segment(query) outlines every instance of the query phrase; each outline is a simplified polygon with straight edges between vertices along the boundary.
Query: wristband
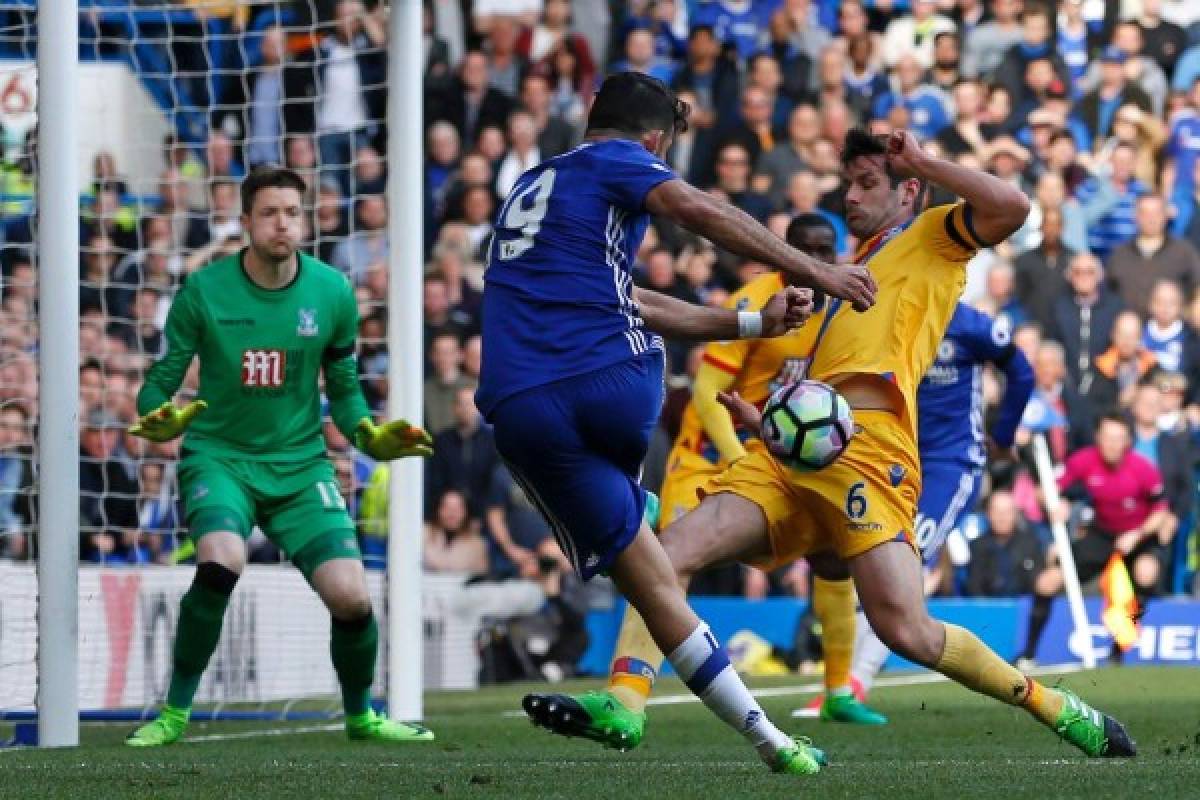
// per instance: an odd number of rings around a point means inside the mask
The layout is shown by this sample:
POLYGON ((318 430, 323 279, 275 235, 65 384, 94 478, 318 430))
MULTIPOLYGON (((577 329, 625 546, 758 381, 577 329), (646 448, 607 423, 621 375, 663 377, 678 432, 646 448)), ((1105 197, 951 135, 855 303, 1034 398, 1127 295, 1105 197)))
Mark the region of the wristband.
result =
POLYGON ((738 311, 738 338, 743 339, 760 337, 762 332, 762 316, 761 312, 738 311))

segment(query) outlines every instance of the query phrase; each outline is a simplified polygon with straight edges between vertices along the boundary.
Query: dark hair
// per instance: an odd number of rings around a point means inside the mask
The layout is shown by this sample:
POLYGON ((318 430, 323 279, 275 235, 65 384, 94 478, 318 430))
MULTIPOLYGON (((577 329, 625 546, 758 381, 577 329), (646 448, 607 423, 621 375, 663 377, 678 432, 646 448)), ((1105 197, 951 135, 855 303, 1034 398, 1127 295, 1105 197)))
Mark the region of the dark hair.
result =
POLYGON ((817 228, 826 229, 836 237, 836 231, 833 225, 826 217, 814 212, 807 212, 796 215, 790 222, 785 233, 785 239, 789 245, 796 247, 802 233, 807 230, 817 228))
POLYGON ((677 97, 662 81, 642 73, 628 71, 615 74, 606 78, 596 95, 587 122, 587 131, 609 130, 638 136, 651 131, 683 132, 688 128, 687 118, 691 107, 677 97))
POLYGON ((690 42, 697 36, 701 34, 706 34, 715 39, 717 38, 714 27, 708 24, 698 24, 691 27, 687 39, 690 42))
MULTIPOLYGON (((848 168, 853 161, 861 157, 880 156, 886 156, 888 136, 882 135, 875 135, 861 128, 851 128, 845 136, 841 158, 842 169, 848 168)), ((897 187, 906 180, 895 174, 887 163, 885 157, 885 172, 893 189, 897 187)), ((914 203, 914 208, 919 210, 925 191, 925 184, 924 180, 919 180, 919 187, 914 203)))
POLYGON ((249 214, 252 209, 255 196, 260 190, 268 188, 291 188, 296 190, 302 195, 306 192, 307 187, 304 181, 298 173, 288 168, 275 166, 256 167, 243 181, 240 188, 240 196, 243 213, 249 214))
POLYGON ((1129 419, 1124 412, 1116 409, 1112 409, 1099 416, 1097 420, 1096 427, 1097 432, 1107 422, 1115 423, 1125 428, 1128 433, 1132 434, 1132 427, 1129 419))

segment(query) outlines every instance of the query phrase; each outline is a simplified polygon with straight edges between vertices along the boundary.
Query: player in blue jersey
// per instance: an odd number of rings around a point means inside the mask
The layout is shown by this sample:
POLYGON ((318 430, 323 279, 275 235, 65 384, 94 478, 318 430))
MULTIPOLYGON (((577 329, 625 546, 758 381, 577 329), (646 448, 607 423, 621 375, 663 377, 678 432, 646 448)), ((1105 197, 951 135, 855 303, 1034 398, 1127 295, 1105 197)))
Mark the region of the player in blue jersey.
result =
MULTIPOLYGON (((915 527, 917 542, 927 571, 936 567, 944 542, 977 503, 986 457, 1011 452, 1016 429, 1035 383, 1031 364, 1013 343, 1008 320, 993 317, 959 302, 933 362, 920 383, 917 396, 918 432, 923 487, 918 503, 915 527), (1004 395, 989 434, 984 430, 983 369, 989 362, 1002 370, 1006 379, 1004 395)), ((859 610, 852 677, 865 693, 870 687, 890 652, 870 627, 863 612, 859 610)))
MULTIPOLYGON (((805 774, 819 770, 820 752, 774 727, 731 667, 726 652, 690 608, 671 565, 643 514, 647 498, 637 478, 663 398, 663 349, 658 334, 703 340, 779 335, 811 314, 812 295, 791 285, 772 298, 761 312, 703 308, 632 286, 630 268, 651 214, 663 216, 735 253, 784 270, 795 284, 816 288, 865 310, 873 301, 875 285, 868 271, 860 267, 833 268, 792 248, 742 212, 685 183, 661 160, 678 131, 685 130, 688 108, 660 81, 635 72, 609 76, 593 100, 584 144, 521 175, 499 213, 485 274, 482 374, 476 402, 494 428, 496 445, 516 480, 546 517, 561 547, 585 579, 605 571, 646 622, 652 637, 691 690, 720 718, 747 738, 772 770, 805 774)), ((545 703, 530 695, 524 705, 533 720, 564 732, 577 720, 587 732, 590 710, 575 700, 545 703)))

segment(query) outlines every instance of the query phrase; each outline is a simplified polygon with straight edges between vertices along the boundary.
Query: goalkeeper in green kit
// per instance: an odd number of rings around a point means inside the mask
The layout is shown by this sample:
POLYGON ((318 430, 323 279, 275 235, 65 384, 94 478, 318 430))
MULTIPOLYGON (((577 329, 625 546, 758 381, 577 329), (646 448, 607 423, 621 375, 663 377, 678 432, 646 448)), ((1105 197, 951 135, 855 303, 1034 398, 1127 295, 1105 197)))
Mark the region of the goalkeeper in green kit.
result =
POLYGON ((267 168, 255 171, 241 184, 242 223, 251 243, 240 253, 211 263, 189 277, 172 304, 166 323, 167 352, 149 371, 136 403, 141 417, 129 432, 160 443, 184 433, 178 474, 197 563, 194 581, 182 599, 173 652, 173 670, 166 702, 157 718, 131 733, 126 744, 143 747, 170 744, 183 735, 200 680, 219 639, 225 609, 246 560, 245 541, 256 524, 292 560, 322 600, 332 616, 331 656, 344 701, 346 732, 350 738, 403 742, 433 740, 433 733, 423 727, 392 721, 372 710, 369 700, 378 647, 378 634, 352 520, 346 510, 322 433, 319 376, 323 371, 333 422, 358 448, 378 460, 431 454, 431 439, 424 430, 400 420, 375 427, 359 386, 355 353, 358 319, 353 289, 341 271, 296 251, 303 236, 302 178, 288 169, 267 168), (171 402, 194 356, 200 358, 199 399, 180 409, 171 402))

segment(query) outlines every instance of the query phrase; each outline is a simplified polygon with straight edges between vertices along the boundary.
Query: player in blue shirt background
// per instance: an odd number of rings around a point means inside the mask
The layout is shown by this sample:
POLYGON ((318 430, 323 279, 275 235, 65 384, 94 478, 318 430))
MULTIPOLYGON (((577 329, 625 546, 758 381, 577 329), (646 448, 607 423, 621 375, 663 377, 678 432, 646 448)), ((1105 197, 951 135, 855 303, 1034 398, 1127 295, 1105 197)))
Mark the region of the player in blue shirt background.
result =
MULTIPOLYGON (((820 751, 777 730, 731 666, 725 650, 689 606, 668 559, 643 515, 648 500, 637 479, 664 396, 662 335, 703 340, 780 335, 811 314, 812 296, 795 285, 820 289, 865 311, 873 301, 875 283, 864 267, 830 267, 792 248, 743 212, 685 183, 661 160, 678 132, 686 129, 688 108, 663 83, 644 74, 625 72, 608 77, 594 99, 583 144, 522 174, 499 212, 485 274, 482 373, 476 403, 494 428, 496 445, 514 477, 545 516, 561 547, 585 579, 605 571, 644 619, 653 639, 685 682, 713 712, 747 739, 774 771, 807 774, 819 771, 820 751), (783 270, 794 280, 758 313, 701 307, 632 286, 631 266, 651 214, 666 217, 729 251, 783 270)), ((534 721, 561 732, 590 735, 588 700, 528 695, 523 706, 534 721)))
MULTIPOLYGON (((919 385, 917 399, 918 434, 923 488, 918 503, 915 535, 927 571, 935 568, 947 537, 976 506, 988 454, 1002 457, 1012 450, 1016 429, 1034 385, 1033 369, 1022 352, 1012 343, 1012 331, 1006 318, 994 318, 959 302, 934 361, 919 385), (1004 394, 989 435, 984 429, 983 368, 990 363, 1002 370, 1006 380, 1004 394)), ((858 612, 855 654, 851 674, 866 693, 890 652, 858 612)))

